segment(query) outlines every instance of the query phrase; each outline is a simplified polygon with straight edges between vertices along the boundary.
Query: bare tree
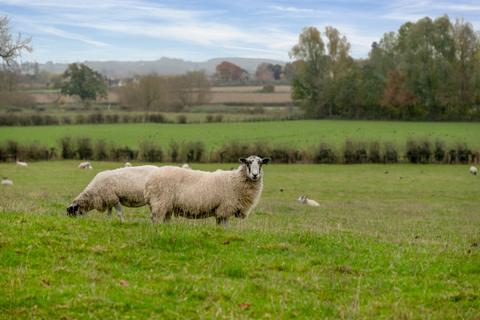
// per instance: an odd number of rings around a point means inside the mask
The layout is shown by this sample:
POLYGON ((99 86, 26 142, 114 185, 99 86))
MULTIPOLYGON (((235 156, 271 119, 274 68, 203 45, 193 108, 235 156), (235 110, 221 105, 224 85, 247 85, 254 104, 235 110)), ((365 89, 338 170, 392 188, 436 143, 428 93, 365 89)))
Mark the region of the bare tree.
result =
POLYGON ((9 66, 13 63, 16 58, 20 56, 23 50, 30 52, 32 51, 32 47, 30 46, 31 38, 23 38, 20 32, 15 39, 11 36, 9 25, 9 20, 7 16, 0 16, 0 58, 9 66))

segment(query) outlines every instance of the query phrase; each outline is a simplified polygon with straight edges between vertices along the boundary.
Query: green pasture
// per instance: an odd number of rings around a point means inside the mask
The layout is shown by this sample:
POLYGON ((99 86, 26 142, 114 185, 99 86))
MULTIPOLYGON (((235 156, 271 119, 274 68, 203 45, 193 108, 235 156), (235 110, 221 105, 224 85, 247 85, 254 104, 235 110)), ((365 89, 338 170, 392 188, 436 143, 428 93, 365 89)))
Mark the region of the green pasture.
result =
POLYGON ((299 121, 285 121, 222 123, 180 124, 126 124, 80 125, 24 127, 0 127, 0 142, 15 140, 22 143, 37 141, 50 146, 57 146, 59 139, 65 136, 80 137, 90 137, 94 140, 103 139, 113 142, 118 145, 123 145, 135 147, 143 140, 153 140, 166 146, 171 141, 203 141, 207 147, 216 147, 227 141, 253 142, 261 140, 271 143, 299 147, 317 145, 321 141, 329 143, 335 146, 342 146, 346 139, 371 141, 376 140, 393 142, 403 147, 408 138, 428 138, 433 142, 436 138, 440 138, 446 142, 452 144, 459 142, 465 142, 472 148, 480 148, 480 124, 476 123, 406 122, 369 121, 303 120, 299 121))
MULTIPOLYGON (((247 220, 233 219, 226 229, 216 226, 213 219, 194 221, 178 218, 165 225, 151 225, 147 208, 126 209, 126 222, 122 223, 104 213, 92 212, 81 218, 65 217, 65 208, 99 170, 120 167, 121 163, 93 162, 94 171, 79 171, 76 161, 32 162, 27 169, 0 163, 0 174, 14 180, 14 186, 0 188, 0 318, 25 319, 77 319, 84 318, 115 319, 240 319, 251 318, 274 319, 477 319, 480 313, 480 177, 469 174, 468 166, 454 165, 269 165, 265 167, 264 192, 257 208, 247 220), (304 207, 295 201, 303 193, 321 203, 319 208, 304 207)), ((219 168, 229 169, 237 164, 194 165, 194 169, 213 170, 219 168)))

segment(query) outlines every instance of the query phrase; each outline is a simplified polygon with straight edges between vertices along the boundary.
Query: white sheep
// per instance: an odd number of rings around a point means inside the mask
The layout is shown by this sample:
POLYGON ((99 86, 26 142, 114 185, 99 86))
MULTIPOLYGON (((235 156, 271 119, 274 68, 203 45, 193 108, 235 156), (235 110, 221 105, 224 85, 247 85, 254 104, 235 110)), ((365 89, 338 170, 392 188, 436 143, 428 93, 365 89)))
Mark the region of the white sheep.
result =
POLYGON ((469 170, 471 174, 476 175, 478 174, 478 170, 475 166, 471 166, 469 170))
POLYGON ((93 169, 93 168, 90 162, 87 161, 85 162, 80 163, 78 167, 81 169, 91 169, 89 170, 93 169))
POLYGON ((310 206, 316 207, 320 206, 318 202, 312 199, 307 198, 307 196, 303 195, 296 200, 299 202, 299 203, 310 206))
POLYGON ((8 177, 3 177, 1 181, 1 185, 6 186, 11 186, 13 185, 13 181, 7 178, 8 177))
POLYGON ((126 162, 124 165, 124 167, 132 167, 132 164, 130 162, 126 162))
POLYGON ((27 162, 18 161, 17 159, 16 164, 17 166, 22 167, 28 167, 28 166, 27 162))
POLYGON ((181 168, 187 169, 191 169, 191 167, 186 163, 185 163, 181 165, 181 168))
POLYGON ((257 156, 252 156, 240 159, 241 164, 238 169, 228 171, 218 170, 214 172, 186 169, 172 166, 168 166, 157 169, 150 175, 145 188, 145 199, 151 210, 152 223, 156 223, 159 218, 163 222, 168 221, 172 215, 195 219, 199 218, 216 217, 216 223, 226 225, 229 217, 234 216, 240 218, 246 218, 259 201, 263 187, 262 165, 269 162, 269 158, 261 158, 257 156))
POLYGON ((139 207, 145 205, 144 196, 144 190, 148 175, 159 167, 148 165, 141 166, 102 171, 96 175, 83 191, 81 192, 67 208, 67 214, 73 216, 82 215, 94 209, 103 212, 107 209, 110 216, 113 206, 119 218, 123 221, 124 219, 122 214, 121 205, 128 207, 139 207))

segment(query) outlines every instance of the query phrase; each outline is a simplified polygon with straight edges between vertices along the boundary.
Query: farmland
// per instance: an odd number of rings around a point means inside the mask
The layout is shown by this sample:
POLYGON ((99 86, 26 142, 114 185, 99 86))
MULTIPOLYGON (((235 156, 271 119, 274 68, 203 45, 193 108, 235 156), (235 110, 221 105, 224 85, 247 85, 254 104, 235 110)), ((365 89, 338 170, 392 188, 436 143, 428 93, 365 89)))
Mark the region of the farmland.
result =
MULTIPOLYGON (((76 169, 77 161, 35 162, 27 168, 19 168, 11 164, 0 164, 0 173, 14 180, 15 186, 0 192, 0 315, 10 318, 235 318, 339 318, 474 319, 480 312, 480 261, 479 179, 468 173, 466 166, 424 165, 362 165, 358 166, 316 165, 270 165, 265 168, 265 190, 257 210, 247 220, 233 220, 227 229, 215 227, 213 219, 191 221, 178 218, 166 225, 151 226, 146 208, 126 209, 127 222, 123 224, 101 213, 92 212, 83 218, 69 218, 64 215, 65 207, 99 170, 118 167, 118 163, 99 162, 91 172, 76 169), (296 198, 304 192, 321 203, 319 209, 297 205, 296 198)), ((230 164, 194 165, 196 169, 230 168, 230 164)))
POLYGON ((299 121, 280 121, 258 122, 194 124, 125 124, 46 126, 28 127, 0 127, 0 142, 14 140, 23 143, 36 141, 53 147, 58 145, 59 139, 65 136, 78 137, 89 137, 94 140, 103 139, 122 145, 134 147, 142 140, 153 140, 165 146, 171 141, 203 141, 207 147, 216 147, 226 141, 236 140, 247 143, 258 141, 267 141, 277 144, 291 145, 304 147, 316 145, 321 141, 340 147, 346 139, 391 141, 403 147, 409 137, 434 139, 439 138, 450 144, 465 142, 472 148, 480 148, 480 126, 476 123, 446 123, 406 122, 372 121, 306 120, 299 121))

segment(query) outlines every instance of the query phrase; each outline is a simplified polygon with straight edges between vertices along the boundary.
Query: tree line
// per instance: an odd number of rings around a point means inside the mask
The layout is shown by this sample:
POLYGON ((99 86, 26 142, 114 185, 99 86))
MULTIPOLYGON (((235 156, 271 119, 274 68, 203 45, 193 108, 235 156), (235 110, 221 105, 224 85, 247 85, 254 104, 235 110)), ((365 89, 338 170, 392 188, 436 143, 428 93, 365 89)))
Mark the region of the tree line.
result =
POLYGON ((320 118, 380 118, 408 120, 480 120, 480 36, 467 21, 459 18, 453 22, 446 15, 433 20, 427 17, 414 22, 408 22, 402 25, 397 32, 387 32, 379 42, 373 42, 367 59, 355 59, 351 57, 349 40, 333 27, 327 27, 323 33, 314 27, 305 28, 299 37, 298 43, 290 51, 291 58, 295 59, 291 66, 295 70, 292 82, 292 97, 305 111, 309 117, 320 118))

